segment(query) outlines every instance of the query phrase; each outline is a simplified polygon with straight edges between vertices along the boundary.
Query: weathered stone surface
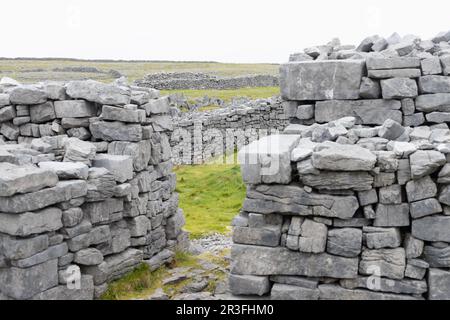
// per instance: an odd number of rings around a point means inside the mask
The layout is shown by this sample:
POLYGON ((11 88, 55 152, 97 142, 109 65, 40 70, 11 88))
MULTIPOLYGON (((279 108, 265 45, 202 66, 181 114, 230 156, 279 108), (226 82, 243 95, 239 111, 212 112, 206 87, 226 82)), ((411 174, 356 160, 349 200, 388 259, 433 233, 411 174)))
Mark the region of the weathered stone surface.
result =
POLYGON ((28 268, 51 260, 56 259, 68 253, 68 248, 67 243, 61 243, 56 245, 48 247, 47 249, 32 256, 22 259, 10 262, 12 266, 22 268, 28 268))
POLYGON ((384 99, 394 99, 413 98, 417 97, 418 93, 418 89, 416 81, 408 78, 393 78, 391 79, 381 80, 382 95, 384 99))
POLYGON ((0 108, 0 123, 3 122, 5 122, 14 119, 16 116, 16 112, 13 106, 8 106, 0 108))
POLYGON ((87 185, 85 180, 71 180, 69 181, 61 181, 56 184, 56 186, 50 188, 46 188, 39 191, 23 194, 19 194, 9 197, 0 197, 0 211, 7 213, 19 213, 41 209, 57 203, 67 201, 73 198, 77 198, 86 195, 87 191, 87 185))
POLYGON ((430 150, 419 150, 410 155, 411 175, 412 178, 415 179, 421 178, 434 172, 440 167, 446 163, 446 159, 444 155, 438 151, 430 150))
POLYGON ((361 252, 362 240, 362 232, 360 229, 352 228, 341 228, 339 229, 332 229, 328 231, 327 246, 327 252, 331 254, 340 256, 349 257, 354 257, 358 256, 361 252))
POLYGON ((316 278, 311 278, 295 276, 274 275, 269 277, 270 281, 277 283, 282 284, 290 285, 298 287, 313 289, 317 288, 318 284, 318 279, 316 278))
POLYGON ((407 277, 413 279, 422 280, 424 277, 429 266, 425 261, 417 259, 408 259, 407 265, 405 271, 405 277, 407 277))
POLYGON ((322 144, 320 150, 312 153, 312 162, 314 167, 319 169, 337 171, 369 171, 374 168, 376 161, 376 156, 368 150, 355 145, 344 145, 330 142, 322 144))
POLYGON ((416 238, 427 241, 437 241, 450 242, 450 234, 448 231, 450 227, 450 216, 436 215, 429 216, 419 219, 413 220, 412 225, 412 235, 416 238))
POLYGON ((429 292, 428 298, 431 300, 450 300, 450 272, 438 269, 433 268, 429 270, 428 276, 429 292))
POLYGON ((439 108, 450 104, 450 93, 438 93, 434 94, 427 94, 421 95, 416 98, 416 109, 420 111, 428 112, 435 111, 439 111, 439 108))
POLYGON ((442 248, 441 248, 428 245, 424 247, 423 248, 423 257, 428 264, 432 267, 441 268, 449 268, 450 266, 450 247, 446 246, 442 248))
POLYGON ((432 57, 421 60, 421 64, 422 74, 425 75, 431 75, 440 74, 442 73, 442 69, 439 57, 432 57))
POLYGON ((286 184, 291 181, 291 164, 290 160, 292 151, 295 147, 301 137, 297 135, 271 135, 254 142, 241 149, 238 154, 238 160, 241 165, 241 171, 244 182, 249 184, 268 183, 277 183, 286 184))
POLYGON ((32 256, 47 249, 49 244, 48 236, 44 234, 45 235, 39 235, 23 239, 21 238, 16 238, 8 236, 2 236, 0 243, 2 251, 2 255, 8 259, 15 260, 24 259, 32 256))
POLYGON ((405 235, 404 242, 404 246, 407 258, 410 259, 419 257, 422 254, 424 246, 424 242, 421 240, 417 239, 414 237, 409 233, 405 235))
POLYGON ((421 93, 450 93, 450 77, 446 76, 434 75, 426 75, 428 76, 423 76, 419 78, 419 82, 418 82, 421 93))
POLYGON ((233 228, 233 243, 249 244, 265 246, 275 247, 279 245, 281 234, 281 229, 276 227, 270 228, 260 228, 238 227, 233 228))
POLYGON ((52 187, 56 185, 58 181, 58 178, 56 174, 49 170, 37 168, 33 166, 20 166, 4 162, 5 163, 0 163, 0 197, 4 197, 11 196, 18 193, 25 193, 38 191, 46 187, 52 187))
POLYGON ((402 114, 400 110, 402 102, 394 100, 358 100, 354 101, 336 100, 332 100, 330 101, 320 101, 316 103, 315 112, 315 118, 316 122, 321 123, 333 121, 344 117, 351 116, 355 117, 357 119, 357 123, 361 124, 382 125, 388 118, 400 123, 402 122, 402 114))
POLYGON ((348 172, 344 172, 322 171, 319 175, 311 174, 300 175, 300 181, 307 185, 318 189, 331 190, 342 190, 351 189, 356 191, 371 190, 374 179, 368 172, 362 171, 348 172))
POLYGON ((358 192, 358 198, 360 206, 368 206, 366 205, 374 204, 378 202, 378 195, 376 189, 370 189, 370 190, 358 192))
POLYGON ((414 68, 418 68, 421 66, 420 59, 413 57, 409 58, 405 57, 393 58, 378 58, 368 57, 366 60, 366 65, 368 70, 387 69, 397 69, 414 68))
POLYGON ((82 275, 80 281, 80 289, 71 288, 69 289, 67 285, 60 285, 33 296, 33 300, 86 300, 90 300, 94 299, 94 287, 93 280, 92 276, 82 275))
POLYGON ((404 276, 404 272, 406 265, 405 250, 402 248, 396 248, 394 249, 387 249, 367 250, 363 250, 359 267, 359 273, 361 274, 368 275, 375 274, 379 276, 395 279, 402 279, 404 276))
POLYGON ((361 79, 364 67, 364 62, 360 60, 327 60, 329 61, 294 62, 283 64, 280 69, 280 84, 282 97, 287 100, 320 100, 343 99, 358 99, 361 79))
POLYGON ((129 141, 134 142, 142 140, 142 127, 137 124, 126 124, 122 122, 114 121, 116 122, 108 122, 95 120, 90 123, 90 129, 92 136, 96 139, 107 141, 129 141))
POLYGON ((443 74, 447 76, 448 75, 450 75, 450 54, 449 56, 448 54, 441 57, 440 58, 443 71, 443 74))
POLYGON ((74 258, 74 262, 81 265, 97 265, 103 262, 103 257, 102 253, 98 250, 94 248, 87 248, 89 249, 84 249, 79 251, 75 253, 74 258))
POLYGON ((382 204, 378 204, 376 210, 376 217, 374 221, 373 225, 377 227, 394 227, 409 226, 409 206, 406 202, 401 204, 387 205, 382 204))
POLYGON ((365 77, 363 77, 361 82, 360 89, 360 95, 362 98, 369 99, 377 99, 381 97, 381 89, 380 84, 378 81, 365 77))
POLYGON ((125 105, 130 103, 130 92, 122 87, 114 86, 116 85, 105 84, 92 80, 87 80, 85 81, 72 81, 66 84, 66 92, 71 98, 78 99, 83 99, 89 101, 96 102, 101 104, 120 105, 125 105))
POLYGON ((45 103, 36 105, 30 107, 30 117, 32 122, 35 123, 42 123, 50 121, 56 118, 53 102, 46 102, 45 103))
POLYGON ((102 113, 101 117, 106 120, 114 121, 118 121, 130 123, 138 123, 145 119, 145 115, 141 114, 142 110, 133 110, 121 107, 110 106, 105 104, 102 109, 102 113))
POLYGON ((149 100, 149 102, 139 107, 146 111, 147 116, 149 116, 157 114, 162 114, 169 113, 170 106, 168 97, 161 97, 163 98, 149 100))
POLYGON ((446 205, 450 206, 450 185, 444 185, 440 191, 438 199, 439 201, 440 202, 446 205))
POLYGON ((113 213, 123 211, 123 199, 110 198, 103 201, 97 202, 93 202, 85 203, 82 207, 84 214, 89 218, 91 223, 95 224, 103 222, 109 222, 110 218, 113 213))
POLYGON ((344 300, 417 300, 413 297, 408 295, 402 295, 389 293, 377 292, 370 291, 361 289, 351 290, 343 288, 337 285, 329 284, 322 284, 324 285, 319 285, 320 299, 325 300, 337 300, 335 299, 344 300))
POLYGON ((92 103, 88 102, 84 100, 67 100, 63 101, 55 101, 54 106, 57 119, 58 118, 74 118, 95 117, 97 114, 97 107, 92 103))
POLYGON ((272 300, 318 300, 319 296, 319 289, 313 289, 290 285, 276 283, 272 287, 271 294, 270 296, 272 300))
POLYGON ((181 209, 178 209, 175 214, 168 219, 167 218, 166 233, 166 237, 169 239, 175 239, 180 233, 182 227, 184 226, 185 222, 185 218, 181 209))
POLYGON ((56 231, 62 227, 61 218, 61 210, 57 208, 48 208, 35 212, 27 212, 20 214, 12 214, 0 213, 0 232, 15 236, 28 236, 34 234, 38 234, 46 232, 56 231))
POLYGON ((387 228, 371 227, 367 226, 363 228, 364 239, 366 246, 370 249, 393 248, 399 247, 401 244, 401 236, 399 228, 387 228))
POLYGON ((378 135, 382 138, 384 138, 390 140, 394 140, 401 136, 405 131, 405 128, 399 123, 390 119, 387 119, 383 124, 379 131, 378 135))
POLYGON ((47 98, 45 91, 32 86, 28 86, 22 85, 24 86, 19 86, 13 89, 10 93, 10 102, 13 104, 18 104, 18 105, 22 104, 29 105, 40 104, 46 102, 47 98))
POLYGON ((408 280, 394 280, 390 279, 380 278, 376 280, 369 277, 359 277, 355 279, 346 279, 341 281, 340 284, 344 287, 348 289, 352 289, 361 288, 368 289, 374 291, 390 292, 394 293, 405 294, 411 294, 420 295, 426 292, 428 290, 426 281, 408 280))
POLYGON ((67 179, 88 179, 89 167, 83 163, 79 162, 66 162, 48 161, 44 161, 39 163, 39 167, 43 169, 49 170, 57 174, 58 178, 62 180, 67 179))
POLYGON ((401 204, 402 202, 402 189, 400 185, 391 185, 389 186, 383 187, 379 189, 379 203, 384 204, 401 204))
POLYGON ((139 142, 135 143, 124 141, 115 141, 108 144, 108 153, 115 155, 128 155, 133 158, 133 162, 134 170, 139 171, 146 169, 149 163, 151 156, 151 144, 150 140, 144 140, 139 142))
POLYGON ((70 208, 64 211, 63 210, 62 219, 63 225, 67 228, 73 227, 77 225, 82 222, 84 216, 83 212, 81 208, 76 207, 74 208, 70 208))
POLYGON ((421 76, 421 70, 419 69, 413 69, 410 68, 406 69, 397 69, 375 70, 368 70, 368 77, 375 79, 401 78, 417 78, 421 76))
POLYGON ((262 296, 270 291, 270 282, 268 276, 262 276, 242 275, 230 274, 229 279, 229 284, 231 292, 236 295, 255 295, 262 296))
POLYGON ((425 176, 425 177, 407 182, 406 187, 406 191, 407 197, 409 202, 412 202, 429 198, 435 197, 437 193, 437 186, 433 181, 430 176, 425 176))
POLYGON ((410 213, 412 218, 415 219, 434 214, 441 212, 442 212, 442 208, 440 204, 437 199, 433 198, 428 198, 430 199, 421 200, 410 204, 410 213))
POLYGON ((94 159, 96 153, 96 149, 95 145, 89 142, 83 141, 76 138, 69 138, 65 144, 65 148, 64 161, 67 162, 80 162, 90 166, 92 160, 94 159))
POLYGON ((132 158, 126 155, 124 156, 120 155, 102 154, 97 154, 94 159, 92 163, 92 167, 101 167, 105 168, 113 174, 118 182, 122 183, 133 178, 133 165, 132 158))
POLYGON ((17 299, 28 299, 38 293, 46 290, 57 285, 58 283, 57 259, 56 259, 24 269, 15 267, 5 268, 0 268, 0 283, 2 283, 2 292, 11 297, 17 299))
POLYGON ((235 274, 266 275, 278 274, 291 275, 298 275, 316 277, 353 278, 357 276, 358 262, 358 258, 347 258, 330 255, 325 253, 317 254, 310 254, 292 251, 288 249, 279 247, 275 248, 256 246, 239 245, 235 244, 232 248, 232 261, 231 272, 235 274), (262 265, 259 261, 266 261, 262 265))
POLYGON ((314 253, 319 253, 324 252, 326 247, 327 241, 327 229, 326 225, 314 221, 306 218, 301 227, 301 235, 299 239, 299 251, 303 252, 314 253))

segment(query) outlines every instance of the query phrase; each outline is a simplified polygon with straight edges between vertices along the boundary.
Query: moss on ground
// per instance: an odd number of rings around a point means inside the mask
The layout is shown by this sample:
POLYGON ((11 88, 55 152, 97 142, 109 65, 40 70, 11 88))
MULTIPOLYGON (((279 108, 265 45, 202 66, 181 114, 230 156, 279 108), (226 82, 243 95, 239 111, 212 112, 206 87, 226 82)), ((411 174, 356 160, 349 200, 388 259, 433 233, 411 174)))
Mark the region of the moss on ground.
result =
POLYGON ((186 224, 185 229, 191 233, 191 238, 199 238, 212 233, 225 233, 229 231, 231 221, 241 208, 245 195, 246 189, 241 177, 240 168, 238 165, 213 164, 206 164, 202 165, 196 165, 178 166, 175 170, 177 177, 177 191, 180 197, 180 206, 183 210, 186 218, 186 224))

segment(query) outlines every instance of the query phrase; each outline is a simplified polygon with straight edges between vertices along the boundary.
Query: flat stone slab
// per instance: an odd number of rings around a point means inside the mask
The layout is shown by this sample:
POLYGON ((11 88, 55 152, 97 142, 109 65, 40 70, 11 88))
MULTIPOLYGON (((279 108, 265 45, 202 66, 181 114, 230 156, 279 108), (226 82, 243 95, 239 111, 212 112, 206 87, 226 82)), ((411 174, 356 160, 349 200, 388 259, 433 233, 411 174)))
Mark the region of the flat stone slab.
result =
POLYGON ((328 60, 326 61, 314 61, 292 62, 281 65, 280 70, 280 78, 281 94, 284 99, 289 100, 321 100, 344 99, 358 99, 359 95, 361 79, 363 75, 365 63, 361 60, 328 60))
POLYGON ((131 99, 131 92, 124 89, 120 87, 114 85, 101 83, 93 80, 87 80, 85 81, 73 81, 69 82, 66 86, 66 92, 71 98, 78 99, 83 99, 89 101, 96 102, 101 104, 120 105, 125 105, 130 103, 131 99))
POLYGON ((438 241, 446 242, 450 242, 450 216, 438 215, 434 215, 432 216, 427 216, 423 218, 413 220, 412 225, 412 235, 416 238, 426 241, 431 241, 440 242, 438 241))
POLYGON ((358 270, 358 258, 348 258, 331 255, 326 253, 312 254, 293 251, 281 247, 273 248, 257 246, 238 245, 233 245, 231 254, 232 258, 231 272, 237 274, 260 275, 272 275, 276 274, 291 275, 297 275, 315 277, 329 277, 345 279, 346 278, 356 278, 358 270))
POLYGON ((322 284, 324 285, 319 285, 320 299, 327 300, 418 300, 418 298, 414 298, 413 296, 397 294, 380 292, 375 292, 367 290, 361 289, 350 290, 334 284, 322 284))
POLYGON ((82 100, 66 100, 64 101, 55 101, 54 103, 55 113, 58 118, 74 118, 93 117, 97 115, 97 107, 92 103, 82 100))
POLYGON ((6 163, 0 163, 0 197, 6 197, 11 196, 17 193, 25 193, 38 191, 46 187, 54 187, 58 182, 58 177, 53 171, 32 166, 19 166, 4 162, 6 163))
POLYGON ((420 68, 421 64, 420 59, 412 57, 411 58, 407 57, 406 58, 402 57, 396 58, 378 58, 368 57, 366 60, 366 65, 368 70, 391 69, 419 68, 420 68))
POLYGON ((40 168, 49 170, 55 173, 61 179, 87 179, 89 172, 89 168, 86 164, 79 162, 67 162, 49 161, 45 161, 38 164, 40 168))
POLYGON ((324 123, 336 120, 345 117, 352 116, 356 118, 358 124, 382 125, 387 119, 391 119, 401 124, 402 122, 401 102, 396 100, 388 100, 377 99, 373 100, 359 100, 355 101, 347 100, 341 100, 321 101, 316 103, 315 112, 315 120, 320 123, 324 123))

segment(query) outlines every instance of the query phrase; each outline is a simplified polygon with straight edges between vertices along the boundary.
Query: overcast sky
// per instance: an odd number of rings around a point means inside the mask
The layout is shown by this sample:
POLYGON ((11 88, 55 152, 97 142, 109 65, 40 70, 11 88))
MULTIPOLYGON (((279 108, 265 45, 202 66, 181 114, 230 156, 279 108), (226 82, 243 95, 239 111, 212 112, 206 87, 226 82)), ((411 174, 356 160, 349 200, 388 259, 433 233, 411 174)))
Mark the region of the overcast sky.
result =
POLYGON ((312 45, 324 44, 334 37, 339 37, 344 44, 358 44, 366 35, 377 34, 388 37, 394 30, 403 35, 410 33, 419 35, 426 40, 440 31, 450 30, 450 0, 409 1, 401 0, 271 0, 56 0, 1 0, 0 28, 1 32, 0 57, 54 57, 163 60, 188 60, 232 62, 282 62, 287 60, 289 54, 312 45))

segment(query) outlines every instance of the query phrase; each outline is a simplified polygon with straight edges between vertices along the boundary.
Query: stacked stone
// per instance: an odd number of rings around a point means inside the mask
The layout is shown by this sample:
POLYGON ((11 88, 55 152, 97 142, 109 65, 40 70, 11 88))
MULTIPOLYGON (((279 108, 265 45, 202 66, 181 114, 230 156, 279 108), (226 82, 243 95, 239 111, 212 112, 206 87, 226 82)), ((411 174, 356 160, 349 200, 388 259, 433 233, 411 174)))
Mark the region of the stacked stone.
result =
POLYGON ((169 138, 172 128, 167 97, 158 97, 158 91, 133 88, 120 83, 104 84, 89 80, 70 82, 64 85, 55 83, 32 86, 13 85, 4 87, 1 96, 1 131, 4 142, 0 146, 0 299, 92 299, 101 295, 107 289, 107 283, 130 271, 142 262, 147 262, 152 270, 171 260, 175 250, 186 248, 187 234, 181 230, 184 223, 183 213, 178 207, 178 197, 175 191, 176 178, 172 168, 169 138))
POLYGON ((181 113, 178 117, 174 118, 174 130, 170 142, 173 154, 173 160, 175 164, 201 164, 224 154, 233 153, 236 148, 240 149, 242 146, 246 145, 260 137, 281 131, 289 124, 279 97, 275 97, 268 99, 260 99, 232 108, 225 108, 203 112, 195 113, 181 113))
POLYGON ((274 299, 450 299, 450 246, 449 209, 450 201, 449 174, 450 130, 445 117, 450 93, 447 83, 450 78, 443 74, 446 56, 438 58, 441 68, 438 74, 427 75, 427 59, 411 58, 368 58, 364 60, 338 60, 291 62, 281 66, 281 88, 285 109, 292 122, 281 135, 273 135, 254 142, 239 152, 243 178, 248 185, 246 198, 241 212, 234 220, 232 259, 230 286, 233 293, 240 295, 269 295, 274 299))

